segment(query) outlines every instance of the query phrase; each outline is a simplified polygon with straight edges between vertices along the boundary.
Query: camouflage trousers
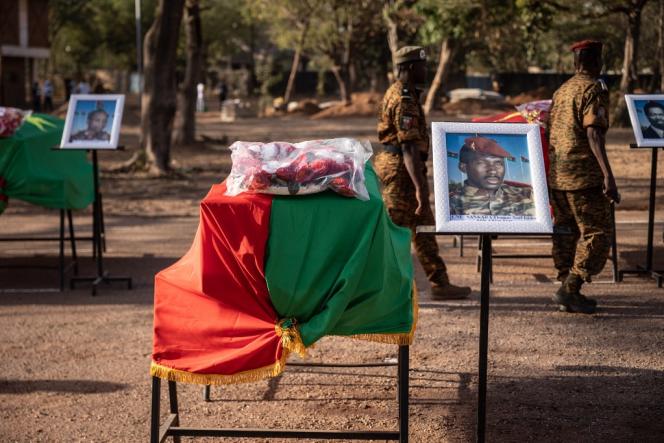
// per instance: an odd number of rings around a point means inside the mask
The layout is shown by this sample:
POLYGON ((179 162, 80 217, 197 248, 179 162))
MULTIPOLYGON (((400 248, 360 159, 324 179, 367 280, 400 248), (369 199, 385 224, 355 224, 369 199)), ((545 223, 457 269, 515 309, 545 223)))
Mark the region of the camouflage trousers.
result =
POLYGON ((580 276, 585 281, 590 282, 592 276, 598 274, 603 268, 608 257, 614 228, 610 202, 604 195, 600 187, 581 190, 571 191, 551 190, 550 201, 553 209, 555 226, 569 228, 573 235, 554 235, 552 253, 555 267, 558 271, 558 279, 564 279, 569 272, 580 276))
MULTIPOLYGON (((412 240, 418 258, 428 278, 432 284, 447 285, 449 281, 445 264, 439 254, 439 250, 434 236, 415 234, 416 225, 435 225, 434 216, 430 205, 426 205, 422 214, 418 216, 415 212, 417 205, 415 194, 415 187, 405 166, 401 155, 387 152, 381 152, 376 156, 374 164, 376 172, 382 183, 382 196, 388 213, 395 224, 411 229, 412 235, 412 240)), ((424 166, 424 177, 428 176, 426 166, 424 166)), ((425 180, 425 185, 428 190, 428 184, 425 180)))

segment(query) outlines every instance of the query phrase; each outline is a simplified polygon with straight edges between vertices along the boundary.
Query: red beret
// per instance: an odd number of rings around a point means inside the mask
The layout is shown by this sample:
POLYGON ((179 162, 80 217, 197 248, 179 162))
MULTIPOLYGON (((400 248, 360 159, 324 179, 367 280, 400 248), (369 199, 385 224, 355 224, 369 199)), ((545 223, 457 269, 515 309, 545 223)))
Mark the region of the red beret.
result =
POLYGON ((601 50, 603 45, 601 41, 588 39, 580 41, 573 43, 570 47, 570 51, 577 51, 585 49, 597 49, 601 50))
POLYGON ((510 153, 500 146, 495 140, 482 137, 472 137, 465 139, 464 146, 473 151, 480 154, 484 154, 498 157, 507 158, 512 157, 510 153))

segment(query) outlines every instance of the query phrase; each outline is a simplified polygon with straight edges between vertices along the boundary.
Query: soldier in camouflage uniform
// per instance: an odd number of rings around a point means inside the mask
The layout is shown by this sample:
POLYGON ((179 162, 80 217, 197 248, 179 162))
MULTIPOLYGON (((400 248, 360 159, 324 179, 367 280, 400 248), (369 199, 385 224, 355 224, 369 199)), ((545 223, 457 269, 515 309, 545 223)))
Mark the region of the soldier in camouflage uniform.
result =
POLYGON ((505 169, 505 159, 513 157, 494 140, 482 137, 470 137, 465 140, 459 154, 459 168, 467 177, 461 190, 450 191, 450 215, 486 215, 509 216, 535 216, 535 208, 532 196, 532 187, 528 185, 504 181, 505 169))
POLYGON ((573 45, 576 74, 555 92, 550 113, 549 128, 549 153, 550 165, 548 175, 551 202, 556 226, 570 228, 573 236, 553 236, 553 259, 562 285, 553 298, 560 305, 560 309, 570 312, 593 313, 596 308, 596 302, 580 294, 581 285, 602 270, 608 257, 613 229, 611 213, 611 202, 619 203, 620 198, 605 150, 605 135, 608 128, 608 113, 609 99, 608 90, 603 81, 598 79, 602 66, 602 42, 587 40, 573 45))
POLYGON ((379 109, 378 136, 385 149, 376 156, 375 163, 376 172, 382 183, 382 194, 388 212, 394 223, 411 229, 417 255, 432 286, 432 297, 438 299, 454 299, 467 298, 471 289, 450 284, 445 264, 440 256, 435 237, 428 235, 415 235, 416 225, 434 225, 434 217, 429 204, 429 194, 426 163, 429 150, 429 137, 422 107, 419 100, 420 91, 415 87, 424 83, 426 78, 426 57, 423 47, 403 47, 396 54, 396 62, 399 70, 398 79, 386 92, 379 109))

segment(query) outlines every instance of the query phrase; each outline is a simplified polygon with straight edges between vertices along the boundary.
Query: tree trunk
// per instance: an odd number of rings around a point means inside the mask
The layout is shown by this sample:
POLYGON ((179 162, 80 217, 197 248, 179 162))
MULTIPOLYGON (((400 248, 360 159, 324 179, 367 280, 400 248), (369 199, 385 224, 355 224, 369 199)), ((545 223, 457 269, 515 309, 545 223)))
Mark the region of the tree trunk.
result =
POLYGON ((437 70, 426 97, 424 108, 425 115, 428 115, 433 108, 438 91, 440 87, 447 78, 449 74, 451 63, 453 59, 456 46, 454 40, 448 37, 444 39, 441 45, 441 48, 437 70))
POLYGON ((292 63, 290 74, 288 80, 287 86, 284 95, 284 104, 287 105, 290 101, 292 93, 293 93, 296 75, 300 64, 300 60, 305 41, 309 26, 309 22, 307 21, 302 28, 300 36, 295 52, 292 63))
POLYGON ((348 85, 347 80, 348 76, 343 72, 343 68, 335 64, 331 69, 338 84, 339 89, 340 99, 346 104, 350 104, 350 94, 348 85))
POLYGON ((393 8, 392 2, 386 2, 383 12, 383 16, 387 30, 387 42, 391 53, 392 67, 392 78, 388 78, 389 83, 393 82, 396 78, 397 74, 397 66, 395 62, 395 54, 398 49, 398 28, 396 22, 392 18, 389 11, 393 8))
POLYGON ((251 62, 248 68, 248 75, 246 87, 247 95, 251 97, 255 95, 259 86, 258 78, 256 70, 257 63, 256 60, 256 36, 257 32, 256 29, 256 25, 252 22, 249 27, 249 47, 251 58, 251 62))
POLYGON ((621 94, 613 115, 613 124, 617 126, 627 126, 629 122, 627 110, 624 95, 633 92, 634 88, 638 81, 638 73, 637 66, 639 41, 642 9, 647 0, 638 0, 627 13, 628 26, 625 39, 622 74, 620 85, 620 90, 621 94))
POLYGON ((350 104, 352 100, 352 93, 354 85, 354 79, 351 71, 352 69, 353 60, 352 53, 353 55, 352 47, 354 28, 353 16, 348 14, 347 23, 346 38, 345 38, 343 55, 342 60, 342 64, 341 75, 345 84, 346 97, 342 99, 345 104, 350 104))
POLYGON ((659 60, 659 67, 660 81, 659 92, 664 94, 664 0, 659 0, 659 35, 658 44, 659 50, 658 54, 659 60))
POLYGON ((185 7, 185 31, 187 39, 186 71, 184 81, 178 95, 178 107, 179 111, 176 116, 174 141, 176 145, 194 144, 196 124, 195 118, 197 95, 197 84, 201 81, 202 39, 199 0, 187 0, 185 7))
POLYGON ((147 163, 151 171, 161 174, 167 173, 170 166, 170 153, 174 114, 176 109, 176 84, 175 69, 176 53, 180 23, 182 19, 184 0, 159 0, 158 7, 154 21, 146 35, 144 45, 145 60, 144 71, 145 84, 142 96, 141 131, 141 144, 145 151, 147 163))

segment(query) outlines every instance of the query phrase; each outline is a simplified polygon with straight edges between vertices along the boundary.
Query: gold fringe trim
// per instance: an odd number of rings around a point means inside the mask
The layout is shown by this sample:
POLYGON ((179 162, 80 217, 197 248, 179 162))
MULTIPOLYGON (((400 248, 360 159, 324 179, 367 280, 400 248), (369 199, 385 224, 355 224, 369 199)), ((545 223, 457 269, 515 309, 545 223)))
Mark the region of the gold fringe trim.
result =
MULTIPOLYGON (((283 319, 275 325, 275 332, 281 338, 283 349, 281 358, 271 365, 230 375, 220 374, 206 374, 194 373, 167 367, 151 361, 150 375, 166 380, 184 383, 207 385, 224 385, 254 382, 274 377, 282 373, 286 366, 286 361, 290 353, 295 352, 305 359, 306 355, 306 348, 302 341, 295 319, 283 319)), ((359 334, 343 337, 387 344, 404 345, 412 345, 419 314, 418 299, 416 286, 413 280, 412 300, 413 304, 413 323, 409 334, 359 334)))
POLYGON ((409 333, 379 334, 360 334, 345 336, 344 337, 386 344, 405 345, 412 345, 419 315, 418 294, 415 281, 413 280, 412 300, 413 308, 413 323, 409 333))
POLYGON ((152 361, 150 371, 150 375, 166 380, 184 383, 208 385, 224 385, 254 382, 274 377, 282 373, 285 368, 286 360, 288 355, 287 351, 284 351, 280 360, 271 365, 230 375, 220 374, 202 374, 189 372, 163 366, 152 361))
POLYGON ((275 326, 275 332, 281 339, 282 345, 285 351, 297 353, 299 355, 303 358, 306 358, 306 348, 302 341, 299 331, 297 327, 297 322, 295 318, 286 318, 279 321, 275 326))

